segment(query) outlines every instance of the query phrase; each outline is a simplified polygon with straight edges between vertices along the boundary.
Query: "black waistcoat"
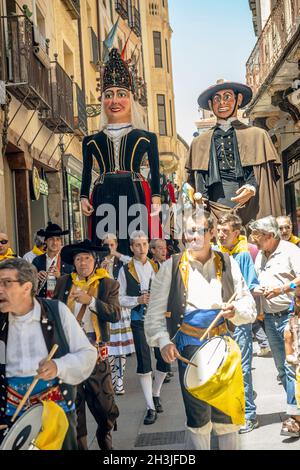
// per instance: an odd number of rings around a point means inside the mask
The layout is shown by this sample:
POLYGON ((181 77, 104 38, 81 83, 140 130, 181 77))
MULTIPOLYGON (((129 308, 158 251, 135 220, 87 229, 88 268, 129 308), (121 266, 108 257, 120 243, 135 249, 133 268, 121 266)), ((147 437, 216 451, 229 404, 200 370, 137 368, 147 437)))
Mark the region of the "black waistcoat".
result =
MULTIPOLYGON (((61 322, 58 308, 59 302, 55 300, 40 299, 41 309, 41 327, 43 335, 49 353, 54 344, 58 344, 58 348, 53 359, 62 357, 69 353, 69 348, 61 322)), ((9 321, 8 320, 8 314, 0 314, 0 362, 0 421, 4 422, 5 417, 7 394, 6 364, 2 361, 6 358, 6 348, 8 336, 9 321)), ((71 409, 75 401, 76 393, 76 387, 65 383, 59 380, 59 387, 69 409, 71 409)))

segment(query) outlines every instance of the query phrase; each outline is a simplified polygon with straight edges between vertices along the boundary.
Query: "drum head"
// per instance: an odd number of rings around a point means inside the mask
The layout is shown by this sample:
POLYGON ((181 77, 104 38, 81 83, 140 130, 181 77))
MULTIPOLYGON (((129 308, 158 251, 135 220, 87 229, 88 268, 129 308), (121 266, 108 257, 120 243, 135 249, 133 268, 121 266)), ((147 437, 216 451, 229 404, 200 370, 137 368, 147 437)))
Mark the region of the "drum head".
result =
POLYGON ((31 443, 37 436, 41 429, 43 407, 42 403, 34 406, 29 409, 20 417, 10 429, 8 433, 4 439, 0 447, 0 450, 28 450, 31 443))
POLYGON ((193 389, 202 385, 208 381, 216 372, 226 357, 227 345, 226 341, 220 337, 213 337, 198 349, 190 360, 193 363, 197 364, 197 368, 188 364, 184 378, 184 384, 187 389, 193 389))

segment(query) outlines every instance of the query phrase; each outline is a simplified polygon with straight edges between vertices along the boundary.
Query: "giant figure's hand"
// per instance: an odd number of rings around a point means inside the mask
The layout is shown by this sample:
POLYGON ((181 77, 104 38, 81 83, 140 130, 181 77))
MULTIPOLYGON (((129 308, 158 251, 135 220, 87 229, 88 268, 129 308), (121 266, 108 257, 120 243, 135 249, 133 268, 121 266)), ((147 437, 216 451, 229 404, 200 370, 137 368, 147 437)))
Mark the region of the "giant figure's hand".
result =
POLYGON ((246 204, 251 198, 255 196, 255 191, 249 187, 247 186, 243 186, 236 191, 237 196, 230 199, 234 202, 237 204, 246 204))
POLYGON ((94 211, 93 206, 92 206, 87 198, 82 198, 81 201, 82 211, 85 216, 89 217, 94 211))

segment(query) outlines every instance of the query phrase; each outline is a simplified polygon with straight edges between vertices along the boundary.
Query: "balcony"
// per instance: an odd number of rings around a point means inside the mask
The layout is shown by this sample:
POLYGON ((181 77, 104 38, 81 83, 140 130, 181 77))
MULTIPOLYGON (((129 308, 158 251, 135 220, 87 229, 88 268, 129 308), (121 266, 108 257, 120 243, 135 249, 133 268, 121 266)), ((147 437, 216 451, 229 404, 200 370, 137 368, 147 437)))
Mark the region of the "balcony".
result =
POLYGON ((115 7, 116 11, 124 20, 128 19, 128 0, 115 0, 115 7))
POLYGON ((141 37, 141 23, 139 10, 136 7, 132 6, 131 6, 129 18, 128 22, 129 26, 131 29, 136 35, 136 36, 141 37))
POLYGON ((141 105, 141 106, 146 107, 148 106, 147 91, 147 86, 145 82, 144 82, 142 78, 139 78, 138 83, 139 88, 138 89, 138 100, 141 105))
POLYGON ((7 18, 8 38, 8 80, 7 87, 10 93, 23 103, 26 108, 32 110, 38 109, 42 110, 46 110, 50 108, 51 98, 49 78, 49 70, 47 66, 48 50, 48 42, 47 49, 42 51, 44 60, 42 61, 37 57, 41 50, 35 46, 33 34, 33 25, 27 17, 23 16, 11 16, 7 18))
POLYGON ((44 112, 40 117, 40 119, 48 129, 55 133, 72 133, 74 130, 74 117, 73 94, 73 83, 71 79, 57 61, 51 63, 50 78, 51 84, 51 110, 44 112))
POLYGON ((255 47, 250 56, 247 63, 247 83, 252 89, 255 97, 260 90, 263 84, 271 78, 276 71, 277 67, 281 64, 289 50, 290 46, 295 44, 300 34, 300 0, 278 0, 270 15, 258 40, 255 47))
POLYGON ((62 0, 66 7, 72 18, 73 19, 79 19, 80 17, 80 0, 62 0))
POLYGON ((76 135, 78 135, 82 137, 88 134, 88 130, 87 117, 85 97, 83 92, 78 85, 79 84, 75 84, 75 97, 74 128, 76 135))

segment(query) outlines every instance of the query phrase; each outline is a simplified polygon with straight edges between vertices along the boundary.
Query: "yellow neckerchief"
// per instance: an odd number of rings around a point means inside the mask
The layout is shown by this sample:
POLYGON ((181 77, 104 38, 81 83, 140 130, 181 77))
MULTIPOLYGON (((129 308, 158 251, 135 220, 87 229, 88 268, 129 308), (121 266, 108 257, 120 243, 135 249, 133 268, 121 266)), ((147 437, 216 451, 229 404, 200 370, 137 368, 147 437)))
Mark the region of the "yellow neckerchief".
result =
POLYGON ((219 241, 218 244, 218 246, 220 251, 223 253, 227 253, 230 255, 236 254, 238 253, 247 252, 249 251, 248 246, 248 244, 246 236, 239 235, 237 242, 232 250, 230 250, 227 248, 221 245, 219 241))
POLYGON ((5 255, 0 255, 0 262, 5 260, 8 259, 15 258, 15 256, 11 248, 8 248, 8 249, 5 255))
MULTIPOLYGON (((132 258, 132 259, 128 264, 128 271, 137 282, 140 283, 140 280, 136 271, 134 263, 134 258, 132 258)), ((159 268, 158 267, 156 263, 151 259, 147 258, 147 261, 149 261, 155 273, 157 273, 159 268)))
POLYGON ((44 254, 45 254, 45 252, 37 247, 35 244, 32 250, 32 253, 36 255, 36 256, 40 256, 44 254))
MULTIPOLYGON (((179 264, 179 268, 182 278, 184 286, 186 290, 188 289, 189 273, 189 263, 188 252, 189 251, 185 250, 182 256, 179 264)), ((221 282, 222 278, 222 261, 221 257, 218 253, 213 251, 212 253, 214 257, 214 261, 216 273, 216 276, 217 280, 221 282)))
POLYGON ((300 242, 300 238, 299 238, 296 236, 292 234, 292 235, 289 241, 294 244, 296 245, 300 242))
MULTIPOLYGON (((100 280, 106 278, 110 278, 109 273, 105 269, 101 268, 95 271, 87 280, 85 279, 79 280, 77 273, 71 273, 72 283, 72 288, 70 294, 72 294, 75 290, 75 288, 81 288, 79 289, 86 292, 90 291, 90 295, 96 298, 100 280)), ((96 341, 97 343, 101 341, 101 334, 98 322, 98 318, 96 314, 92 313, 91 317, 94 330, 96 334, 96 341)), ((75 302, 71 295, 69 295, 67 305, 74 314, 75 302)))

